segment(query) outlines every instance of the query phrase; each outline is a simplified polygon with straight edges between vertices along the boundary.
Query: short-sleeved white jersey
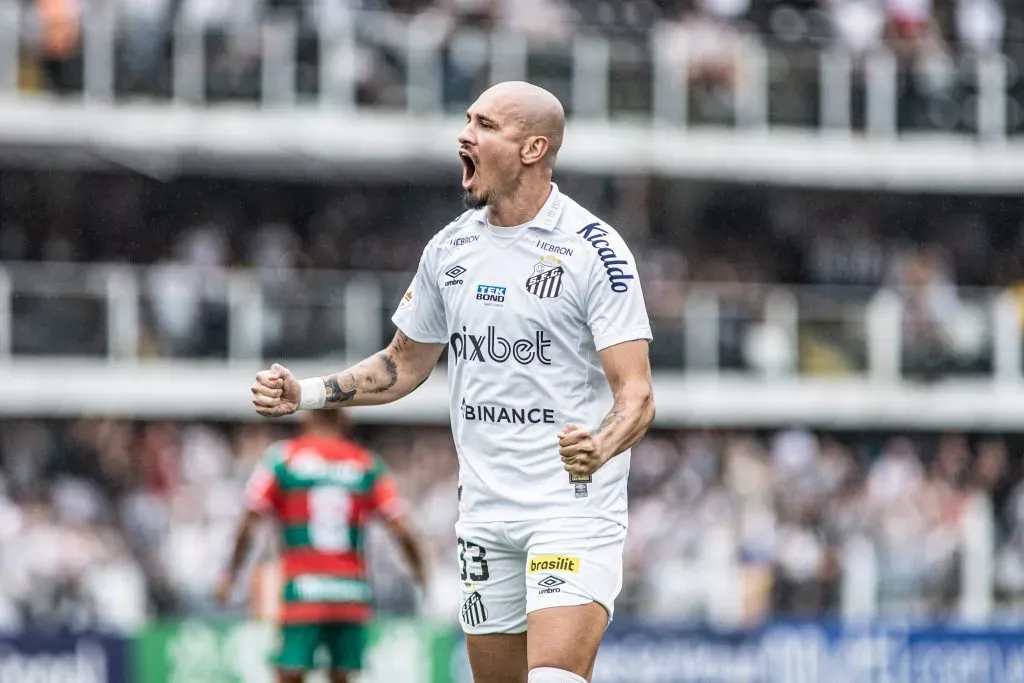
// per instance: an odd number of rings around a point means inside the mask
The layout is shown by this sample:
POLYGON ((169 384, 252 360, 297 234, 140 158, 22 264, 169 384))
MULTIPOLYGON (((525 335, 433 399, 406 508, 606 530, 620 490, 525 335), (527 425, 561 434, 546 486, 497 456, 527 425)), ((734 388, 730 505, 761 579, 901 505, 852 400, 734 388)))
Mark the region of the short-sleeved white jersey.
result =
POLYGON ((651 340, 651 331, 634 258, 618 233, 553 186, 548 199, 536 217, 511 240, 492 235, 484 209, 467 212, 436 234, 424 250, 415 276, 392 319, 402 332, 417 342, 447 343, 451 422, 460 465, 460 519, 467 522, 510 521, 557 517, 603 517, 626 525, 626 489, 630 452, 615 456, 587 482, 572 482, 559 457, 558 433, 567 422, 594 430, 612 406, 612 398, 597 351, 630 340, 651 340))

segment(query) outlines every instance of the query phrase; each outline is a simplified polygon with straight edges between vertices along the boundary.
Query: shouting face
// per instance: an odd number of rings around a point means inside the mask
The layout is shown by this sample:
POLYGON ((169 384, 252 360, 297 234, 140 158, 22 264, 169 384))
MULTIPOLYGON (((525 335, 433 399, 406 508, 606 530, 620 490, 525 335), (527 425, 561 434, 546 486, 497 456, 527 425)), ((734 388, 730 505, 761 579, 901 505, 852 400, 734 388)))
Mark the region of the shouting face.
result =
POLYGON ((493 89, 484 93, 467 111, 467 123, 459 137, 459 156, 463 166, 462 186, 466 204, 471 208, 480 208, 492 203, 514 190, 522 169, 521 153, 525 135, 522 117, 518 115, 516 104, 508 94, 493 89))
POLYGON ((564 125, 564 112, 557 98, 546 90, 525 82, 506 82, 494 86, 482 94, 467 112, 467 123, 459 137, 459 155, 463 165, 462 183, 466 203, 470 208, 494 207, 500 200, 512 197, 524 182, 548 182, 562 141, 564 125))

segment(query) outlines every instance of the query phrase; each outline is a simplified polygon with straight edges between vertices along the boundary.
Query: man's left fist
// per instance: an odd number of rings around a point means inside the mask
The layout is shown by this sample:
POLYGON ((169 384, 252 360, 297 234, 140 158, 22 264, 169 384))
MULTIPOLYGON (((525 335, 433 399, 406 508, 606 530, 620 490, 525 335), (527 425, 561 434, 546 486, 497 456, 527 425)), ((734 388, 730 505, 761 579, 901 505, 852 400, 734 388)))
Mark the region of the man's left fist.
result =
POLYGON ((600 468, 608 460, 608 456, 602 447, 599 438, 591 435, 589 431, 572 424, 567 424, 558 436, 560 448, 559 452, 564 465, 564 469, 572 475, 582 477, 590 476, 600 468))

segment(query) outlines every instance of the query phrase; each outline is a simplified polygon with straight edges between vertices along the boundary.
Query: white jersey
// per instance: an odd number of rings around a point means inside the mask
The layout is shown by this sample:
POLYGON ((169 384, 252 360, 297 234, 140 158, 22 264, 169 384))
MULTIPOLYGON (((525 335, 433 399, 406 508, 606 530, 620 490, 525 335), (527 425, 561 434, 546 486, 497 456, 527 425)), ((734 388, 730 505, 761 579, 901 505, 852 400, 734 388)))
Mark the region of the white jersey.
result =
POLYGON ((392 319, 398 328, 411 339, 427 343, 447 343, 451 423, 460 466, 460 519, 465 522, 516 521, 557 517, 603 517, 626 525, 626 488, 630 457, 628 451, 613 458, 587 481, 572 481, 560 459, 557 435, 568 422, 593 431, 612 407, 612 398, 597 351, 630 340, 651 340, 651 332, 635 261, 620 235, 553 186, 548 199, 533 221, 499 237, 486 222, 486 209, 467 212, 433 237, 424 250, 415 277, 392 319))

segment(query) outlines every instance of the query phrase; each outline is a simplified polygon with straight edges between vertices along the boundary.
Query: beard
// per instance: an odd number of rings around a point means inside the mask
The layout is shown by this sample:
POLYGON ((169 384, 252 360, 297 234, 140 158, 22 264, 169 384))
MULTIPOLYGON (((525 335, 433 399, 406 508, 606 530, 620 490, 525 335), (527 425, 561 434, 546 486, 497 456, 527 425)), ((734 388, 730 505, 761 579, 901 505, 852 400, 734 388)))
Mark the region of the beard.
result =
POLYGON ((512 182, 499 183, 491 186, 480 194, 475 194, 470 189, 463 192, 463 203, 467 209, 476 210, 497 205, 499 201, 507 197, 514 195, 520 184, 520 178, 516 177, 512 182))
POLYGON ((466 208, 473 210, 485 208, 487 206, 491 203, 491 193, 487 192, 480 196, 476 196, 470 191, 465 191, 463 194, 463 203, 466 208))

